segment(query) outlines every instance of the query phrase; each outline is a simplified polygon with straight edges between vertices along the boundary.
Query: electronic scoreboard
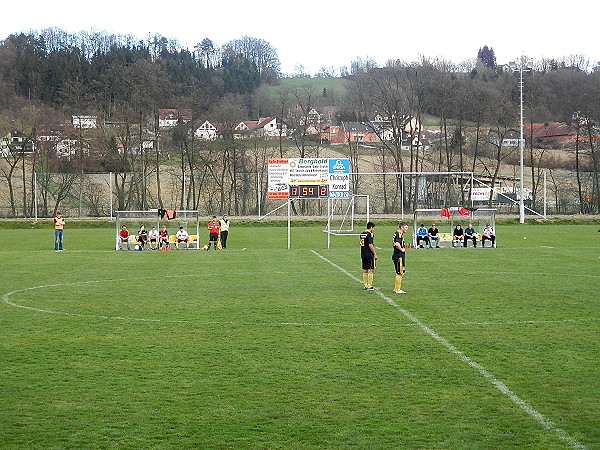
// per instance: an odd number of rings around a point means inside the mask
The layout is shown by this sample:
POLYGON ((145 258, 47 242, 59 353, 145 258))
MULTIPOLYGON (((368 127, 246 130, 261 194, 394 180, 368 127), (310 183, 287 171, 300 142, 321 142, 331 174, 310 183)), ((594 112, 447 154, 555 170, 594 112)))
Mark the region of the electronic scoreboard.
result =
POLYGON ((328 184, 322 184, 318 185, 316 184, 305 185, 289 185, 289 196, 292 198, 328 198, 328 184))

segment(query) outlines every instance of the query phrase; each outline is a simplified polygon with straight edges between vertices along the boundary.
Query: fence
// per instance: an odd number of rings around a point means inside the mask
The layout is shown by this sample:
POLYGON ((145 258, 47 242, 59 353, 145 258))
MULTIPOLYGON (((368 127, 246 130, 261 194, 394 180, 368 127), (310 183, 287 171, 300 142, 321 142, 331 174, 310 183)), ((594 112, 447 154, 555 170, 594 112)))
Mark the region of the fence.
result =
MULTIPOLYGON (((113 217, 116 210, 144 210, 156 208, 196 210, 203 216, 225 214, 243 216, 256 216, 275 209, 282 201, 267 199, 267 175, 262 173, 235 173, 217 182, 215 177, 202 177, 174 171, 164 171, 159 174, 123 173, 65 173, 16 175, 9 181, 5 176, 0 181, 0 218, 39 218, 50 217, 58 210, 70 217, 92 218, 97 217, 113 217)), ((454 206, 489 206, 489 204, 473 204, 469 196, 470 180, 464 175, 351 174, 351 189, 353 193, 370 195, 371 214, 411 215, 414 209, 454 206)), ((551 215, 566 214, 599 214, 597 174, 562 172, 550 171, 546 177, 546 182, 537 184, 532 201, 527 199, 527 206, 543 214, 551 215)), ((305 201, 295 206, 294 214, 313 216, 327 216, 327 206, 323 201, 305 201)), ((501 214, 518 214, 518 204, 494 202, 491 206, 496 207, 501 214)), ((273 215, 285 216, 287 212, 284 208, 273 215)), ((519 180, 512 180, 512 184, 517 185, 519 180)))

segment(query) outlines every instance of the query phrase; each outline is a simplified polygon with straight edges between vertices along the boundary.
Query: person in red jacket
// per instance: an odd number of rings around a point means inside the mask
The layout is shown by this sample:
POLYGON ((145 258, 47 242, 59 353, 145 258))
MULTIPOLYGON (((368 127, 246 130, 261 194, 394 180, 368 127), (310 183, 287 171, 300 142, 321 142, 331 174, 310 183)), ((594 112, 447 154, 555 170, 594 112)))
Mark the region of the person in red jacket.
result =
POLYGON ((209 222, 207 227, 209 231, 209 241, 207 251, 209 251, 211 243, 214 244, 214 249, 217 250, 217 245, 221 226, 219 221, 217 220, 216 216, 213 216, 211 221, 209 222))
POLYGON ((119 239, 120 241, 119 250, 122 250, 123 245, 125 242, 127 246, 127 250, 131 250, 129 239, 130 234, 126 226, 124 225, 123 225, 119 233, 119 239))

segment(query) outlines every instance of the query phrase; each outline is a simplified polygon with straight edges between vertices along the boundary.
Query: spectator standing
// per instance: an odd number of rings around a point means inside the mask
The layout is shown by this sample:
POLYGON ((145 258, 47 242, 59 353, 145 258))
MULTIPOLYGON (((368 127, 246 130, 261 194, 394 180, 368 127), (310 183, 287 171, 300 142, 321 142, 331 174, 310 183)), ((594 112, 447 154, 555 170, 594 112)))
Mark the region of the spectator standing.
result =
POLYGON ((220 223, 220 229, 221 247, 222 249, 226 249, 229 227, 229 220, 227 215, 223 215, 223 218, 219 221, 220 223))
POLYGON ((61 213, 58 211, 53 219, 55 234, 55 251, 63 251, 63 234, 64 230, 65 220, 61 213))

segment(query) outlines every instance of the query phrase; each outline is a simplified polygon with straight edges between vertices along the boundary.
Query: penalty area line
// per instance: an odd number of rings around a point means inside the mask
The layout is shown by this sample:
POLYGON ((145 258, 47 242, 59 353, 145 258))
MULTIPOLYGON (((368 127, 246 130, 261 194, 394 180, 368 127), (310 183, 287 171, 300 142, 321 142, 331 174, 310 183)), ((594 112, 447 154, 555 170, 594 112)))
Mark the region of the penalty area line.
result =
MULTIPOLYGON (((415 316, 407 310, 401 307, 390 298, 380 291, 373 291, 422 330, 436 341, 441 344, 449 351, 455 355, 463 362, 475 370, 487 380, 496 388, 531 417, 535 419, 544 429, 554 432, 559 438, 572 448, 585 449, 586 447, 573 438, 565 431, 557 426, 507 387, 503 382, 498 379, 480 364, 471 359, 463 352, 453 345, 447 340, 421 321, 415 316)), ((362 282, 359 279, 346 270, 315 251, 311 250, 312 253, 357 282, 362 282)))

